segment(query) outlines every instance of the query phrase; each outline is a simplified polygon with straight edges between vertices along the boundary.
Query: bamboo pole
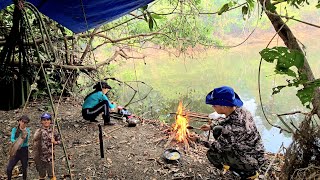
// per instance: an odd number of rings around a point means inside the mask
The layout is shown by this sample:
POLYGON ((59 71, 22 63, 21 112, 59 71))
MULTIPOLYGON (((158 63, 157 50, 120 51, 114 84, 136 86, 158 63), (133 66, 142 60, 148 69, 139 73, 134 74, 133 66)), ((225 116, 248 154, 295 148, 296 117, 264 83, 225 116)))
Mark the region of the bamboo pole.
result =
MULTIPOLYGON (((40 54, 39 49, 36 43, 35 42, 35 39, 33 34, 31 30, 31 32, 31 36, 34 43, 35 43, 36 48, 36 53, 40 64, 40 68, 44 75, 46 85, 48 94, 50 98, 51 106, 54 114, 53 133, 54 133, 54 129, 55 125, 57 125, 57 129, 61 137, 61 142, 66 159, 67 164, 70 177, 71 180, 73 179, 72 177, 70 165, 68 159, 67 151, 63 142, 63 139, 58 121, 56 121, 56 117, 57 113, 55 109, 54 102, 51 93, 50 89, 46 75, 45 70, 43 66, 43 62, 41 58, 40 59, 40 54)), ((38 15, 41 23, 44 27, 44 30, 47 36, 50 37, 49 36, 46 30, 41 17, 38 10, 31 4, 26 2, 25 4, 30 10, 34 12, 34 14, 38 15)), ((52 145, 52 172, 55 179, 54 161, 53 154, 53 142, 52 145)), ((27 24, 29 27, 31 29, 30 21, 27 17, 27 24)), ((53 49, 52 44, 49 37, 49 39, 49 43, 53 51, 54 51, 54 47, 53 49)), ((40 26, 41 33, 44 38, 44 34, 41 27, 40 26)), ((54 59, 56 58, 55 53, 55 52, 53 52, 54 59)), ((47 50, 47 48, 46 47, 47 54, 49 54, 47 50)), ((24 11, 26 18, 26 12, 24 11)), ((53 135, 54 138, 54 134, 53 135)))

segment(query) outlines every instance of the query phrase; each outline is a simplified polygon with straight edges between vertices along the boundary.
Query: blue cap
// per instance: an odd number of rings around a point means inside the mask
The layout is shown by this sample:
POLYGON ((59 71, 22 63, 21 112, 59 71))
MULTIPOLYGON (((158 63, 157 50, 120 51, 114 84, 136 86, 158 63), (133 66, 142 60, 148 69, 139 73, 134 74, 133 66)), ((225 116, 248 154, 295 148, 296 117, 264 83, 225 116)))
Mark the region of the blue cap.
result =
POLYGON ((49 113, 44 113, 41 115, 41 119, 50 119, 50 121, 52 117, 51 116, 49 113))
POLYGON ((223 87, 216 88, 210 92, 208 94, 206 97, 206 104, 214 105, 229 106, 235 106, 240 107, 244 104, 243 103, 240 98, 234 91, 231 87, 225 86, 221 86, 223 87))

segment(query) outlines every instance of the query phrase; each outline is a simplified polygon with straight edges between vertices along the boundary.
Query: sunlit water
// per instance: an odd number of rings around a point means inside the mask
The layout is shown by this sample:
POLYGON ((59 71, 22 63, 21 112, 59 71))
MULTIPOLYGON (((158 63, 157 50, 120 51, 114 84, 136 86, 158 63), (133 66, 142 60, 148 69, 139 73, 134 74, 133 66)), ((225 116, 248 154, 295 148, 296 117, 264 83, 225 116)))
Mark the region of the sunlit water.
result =
POLYGON ((292 141, 290 137, 287 137, 282 134, 278 128, 273 127, 270 129, 266 129, 264 124, 262 122, 263 118, 257 115, 256 114, 257 109, 258 107, 254 99, 250 99, 248 100, 243 100, 244 102, 244 107, 248 110, 250 111, 253 116, 257 127, 262 137, 263 143, 267 151, 274 152, 275 152, 283 145, 284 147, 288 147, 291 141, 292 141))
MULTIPOLYGON (((134 99, 144 98, 151 86, 153 88, 148 97, 140 101, 129 106, 131 110, 142 115, 172 123, 174 119, 169 114, 176 111, 179 101, 183 99, 185 107, 193 112, 212 113, 212 108, 204 103, 204 99, 207 93, 217 86, 227 85, 233 87, 240 96, 244 102, 244 107, 248 109, 253 115, 258 129, 262 136, 266 150, 272 152, 277 152, 282 143, 287 147, 291 141, 290 134, 280 133, 280 130, 269 125, 262 113, 259 97, 258 88, 258 67, 260 59, 259 51, 264 48, 265 44, 260 44, 260 46, 254 46, 250 43, 241 47, 229 50, 219 50, 213 49, 194 53, 192 57, 179 58, 157 51, 147 52, 147 58, 145 62, 141 61, 127 61, 125 65, 116 72, 118 77, 125 81, 140 80, 147 84, 131 83, 140 93, 134 99)), ((308 111, 301 104, 299 100, 296 96, 297 89, 293 88, 286 88, 279 94, 272 96, 272 88, 276 86, 286 84, 287 77, 278 75, 274 75, 274 64, 263 62, 261 74, 261 96, 266 114, 271 123, 281 126, 284 126, 274 114, 278 114, 292 112, 297 110, 308 111)), ((317 48, 310 46, 319 43, 311 40, 306 43, 310 44, 308 53, 309 61, 317 78, 320 74, 317 48)), ((116 94, 119 98, 119 103, 125 104, 130 98, 133 93, 130 89, 122 87, 115 88, 116 94)), ((302 116, 288 116, 283 118, 289 125, 291 120, 297 127, 303 118, 302 116)))

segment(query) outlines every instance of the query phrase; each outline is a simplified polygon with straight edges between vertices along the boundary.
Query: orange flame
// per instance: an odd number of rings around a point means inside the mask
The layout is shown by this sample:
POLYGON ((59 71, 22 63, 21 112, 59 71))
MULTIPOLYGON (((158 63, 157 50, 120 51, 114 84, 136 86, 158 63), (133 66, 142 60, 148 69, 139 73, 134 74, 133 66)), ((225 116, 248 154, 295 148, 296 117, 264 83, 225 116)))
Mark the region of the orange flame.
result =
POLYGON ((180 101, 179 104, 176 114, 176 121, 173 128, 176 133, 176 140, 180 142, 184 142, 187 139, 189 132, 187 128, 188 124, 188 120, 187 118, 183 116, 183 110, 182 101, 180 101))

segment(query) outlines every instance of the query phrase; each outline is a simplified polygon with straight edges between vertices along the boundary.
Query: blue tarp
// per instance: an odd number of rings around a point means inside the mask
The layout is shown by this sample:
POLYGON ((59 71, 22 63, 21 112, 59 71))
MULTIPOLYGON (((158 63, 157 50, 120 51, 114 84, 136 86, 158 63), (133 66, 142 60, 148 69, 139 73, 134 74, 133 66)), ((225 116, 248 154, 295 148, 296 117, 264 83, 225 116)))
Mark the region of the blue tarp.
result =
MULTIPOLYGON (((93 28, 111 21, 131 12, 134 10, 144 6, 153 1, 154 0, 26 0, 35 5, 39 10, 39 11, 72 31, 76 33, 83 32, 89 29, 93 28)), ((7 7, 8 5, 12 4, 13 0, 0 0, 0 10, 7 7)))

